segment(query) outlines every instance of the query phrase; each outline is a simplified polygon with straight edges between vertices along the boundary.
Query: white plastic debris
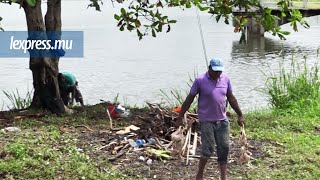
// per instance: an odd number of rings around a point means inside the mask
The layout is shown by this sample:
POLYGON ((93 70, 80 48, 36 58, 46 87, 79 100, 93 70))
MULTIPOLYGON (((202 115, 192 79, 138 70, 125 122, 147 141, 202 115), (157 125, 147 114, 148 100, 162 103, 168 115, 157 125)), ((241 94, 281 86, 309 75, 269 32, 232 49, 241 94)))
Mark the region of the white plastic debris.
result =
POLYGON ((129 143, 131 147, 137 147, 137 145, 135 141, 131 139, 129 139, 128 142, 129 143))
POLYGON ((142 156, 141 155, 138 159, 141 161, 145 161, 145 158, 142 156))
POLYGON ((148 159, 146 162, 147 165, 151 165, 152 163, 152 159, 148 159))
POLYGON ((3 132, 19 132, 22 130, 18 127, 7 127, 3 129, 0 130, 3 132))
POLYGON ((81 148, 77 148, 76 151, 79 152, 83 152, 83 149, 81 148))

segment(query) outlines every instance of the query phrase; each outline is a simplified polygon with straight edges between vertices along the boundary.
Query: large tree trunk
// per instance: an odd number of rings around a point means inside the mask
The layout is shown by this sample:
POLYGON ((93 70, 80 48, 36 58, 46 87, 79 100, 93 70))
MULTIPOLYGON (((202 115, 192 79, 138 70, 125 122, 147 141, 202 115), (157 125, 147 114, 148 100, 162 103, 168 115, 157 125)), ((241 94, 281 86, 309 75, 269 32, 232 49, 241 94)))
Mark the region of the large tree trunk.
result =
MULTIPOLYGON (((36 58, 34 57, 30 57, 29 67, 32 72, 33 78, 34 94, 32 103, 30 108, 45 108, 57 113, 61 113, 64 112, 64 106, 60 96, 59 90, 59 86, 57 78, 59 71, 58 64, 59 66, 59 58, 47 57, 36 58)), ((47 4, 47 12, 45 18, 45 24, 44 22, 42 13, 41 8, 41 0, 37 0, 37 4, 33 7, 29 6, 24 0, 22 7, 23 6, 25 12, 29 35, 30 39, 30 32, 35 31, 42 32, 44 33, 40 33, 41 39, 47 39, 47 35, 46 32, 51 31, 55 31, 59 32, 56 38, 59 39, 61 38, 61 0, 49 0, 47 4)))

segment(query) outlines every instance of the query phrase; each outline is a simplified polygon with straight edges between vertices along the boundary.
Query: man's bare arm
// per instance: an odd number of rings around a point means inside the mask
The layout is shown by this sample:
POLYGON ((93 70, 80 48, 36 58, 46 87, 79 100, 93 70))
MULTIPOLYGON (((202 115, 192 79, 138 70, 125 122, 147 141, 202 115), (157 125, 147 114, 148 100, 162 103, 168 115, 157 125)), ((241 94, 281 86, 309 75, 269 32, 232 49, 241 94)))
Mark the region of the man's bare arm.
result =
POLYGON ((242 116, 242 112, 238 104, 237 100, 233 94, 232 92, 228 92, 227 95, 227 99, 229 103, 234 110, 236 112, 238 116, 242 116))
POLYGON ((227 99, 231 106, 237 114, 238 116, 238 122, 239 126, 243 126, 243 115, 241 110, 238 104, 237 100, 231 91, 230 90, 227 94, 227 99))
POLYGON ((186 112, 187 112, 195 97, 196 96, 188 95, 186 99, 182 105, 181 110, 177 119, 176 126, 184 126, 182 125, 186 122, 183 122, 183 117, 186 112))
POLYGON ((179 114, 179 117, 183 117, 186 112, 187 112, 190 107, 190 106, 192 103, 195 97, 196 96, 188 95, 186 99, 182 105, 181 110, 179 114))

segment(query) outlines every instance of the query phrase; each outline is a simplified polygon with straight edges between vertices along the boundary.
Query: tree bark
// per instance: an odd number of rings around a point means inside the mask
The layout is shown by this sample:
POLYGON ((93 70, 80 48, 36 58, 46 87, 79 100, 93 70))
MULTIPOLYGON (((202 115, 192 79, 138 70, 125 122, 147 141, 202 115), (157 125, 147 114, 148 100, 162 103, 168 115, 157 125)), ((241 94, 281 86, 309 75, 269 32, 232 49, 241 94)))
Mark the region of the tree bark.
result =
MULTIPOLYGON (((63 103, 60 97, 59 86, 57 77, 59 72, 59 58, 47 57, 30 57, 29 67, 32 72, 33 80, 34 94, 33 99, 31 104, 31 108, 45 108, 58 113, 64 112, 64 108, 63 103), (63 110, 56 111, 57 107, 63 107, 63 110)), ((22 6, 25 12, 29 35, 29 39, 32 31, 36 31, 41 33, 37 33, 41 39, 47 39, 47 31, 59 31, 57 39, 61 39, 61 0, 49 0, 47 3, 47 11, 44 23, 41 7, 41 0, 37 0, 36 5, 33 7, 29 6, 24 0, 22 6)))
MULTIPOLYGON (((57 36, 56 37, 57 39, 61 39, 61 0, 49 0, 47 3, 47 12, 45 16, 45 21, 46 31, 54 31, 57 36)), ((54 97, 60 98, 59 88, 59 84, 57 79, 59 71, 59 57, 50 57, 46 63, 48 66, 46 69, 51 82, 53 83, 54 87, 54 97)))

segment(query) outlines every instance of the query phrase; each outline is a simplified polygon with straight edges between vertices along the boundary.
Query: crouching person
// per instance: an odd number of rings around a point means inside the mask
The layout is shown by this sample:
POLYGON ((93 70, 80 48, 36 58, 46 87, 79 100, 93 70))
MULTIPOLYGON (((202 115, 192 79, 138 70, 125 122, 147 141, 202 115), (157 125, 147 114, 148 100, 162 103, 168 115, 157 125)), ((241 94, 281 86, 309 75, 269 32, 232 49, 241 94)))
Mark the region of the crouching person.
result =
POLYGON ((60 95, 63 101, 66 106, 71 105, 73 105, 74 100, 75 100, 81 104, 81 106, 84 106, 82 94, 81 93, 78 86, 78 82, 77 82, 75 77, 72 73, 68 72, 63 72, 58 74, 58 78, 59 84, 60 95), (70 99, 70 95, 71 93, 71 97, 70 99))

